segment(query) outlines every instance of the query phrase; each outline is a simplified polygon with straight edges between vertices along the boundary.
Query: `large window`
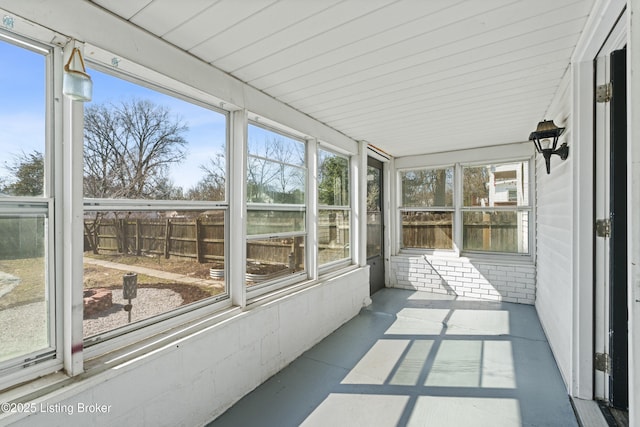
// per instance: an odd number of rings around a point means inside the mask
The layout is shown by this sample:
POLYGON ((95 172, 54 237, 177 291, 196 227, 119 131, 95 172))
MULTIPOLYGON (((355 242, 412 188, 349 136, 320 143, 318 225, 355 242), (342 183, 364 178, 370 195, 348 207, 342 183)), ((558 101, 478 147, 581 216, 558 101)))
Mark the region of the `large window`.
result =
POLYGON ((469 252, 493 252, 513 254, 529 254, 529 222, 532 209, 530 199, 529 161, 465 166, 458 164, 447 168, 406 170, 399 173, 401 188, 400 216, 401 220, 401 247, 432 250, 457 248, 469 252))
POLYGON ((304 142, 281 133, 250 123, 248 131, 247 186, 247 252, 246 283, 251 289, 258 288, 263 284, 293 276, 306 277, 305 247, 306 243, 306 146, 304 142))
POLYGON ((454 182, 454 167, 416 170, 405 171, 400 173, 402 196, 400 213, 402 224, 402 235, 401 248, 436 249, 453 249, 453 226, 454 202, 453 198, 454 182))
POLYGON ((227 295, 225 276, 225 242, 227 215, 226 188, 226 157, 227 136, 226 115, 196 102, 176 97, 91 68, 94 85, 93 102, 85 104, 84 137, 84 190, 85 202, 84 225, 84 336, 91 342, 122 331, 173 315, 176 311, 199 307, 205 300, 214 301, 227 295))
POLYGON ((527 254, 529 250, 529 218, 531 209, 529 197, 529 179, 528 162, 517 162, 513 163, 463 167, 463 208, 463 250, 527 254))
POLYGON ((318 149, 318 225, 318 265, 322 266, 350 259, 350 211, 349 176, 349 159, 325 150, 318 149))
POLYGON ((48 111, 46 107, 48 86, 46 78, 52 52, 39 47, 9 43, 0 37, 0 57, 4 65, 0 77, 4 97, 0 105, 0 150, 2 157, 0 168, 0 372, 30 365, 55 355, 55 311, 54 263, 52 253, 53 195, 51 174, 52 157, 46 127, 48 111))

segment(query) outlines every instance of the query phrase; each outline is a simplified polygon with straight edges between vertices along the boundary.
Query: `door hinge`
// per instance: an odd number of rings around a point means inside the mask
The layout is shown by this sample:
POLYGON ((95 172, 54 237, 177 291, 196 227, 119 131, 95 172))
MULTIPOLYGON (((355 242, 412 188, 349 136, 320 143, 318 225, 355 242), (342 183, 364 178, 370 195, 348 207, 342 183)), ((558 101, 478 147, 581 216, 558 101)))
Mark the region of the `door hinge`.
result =
POLYGON ((609 355, 605 353, 595 353, 595 369, 602 372, 609 373, 610 373, 611 369, 611 361, 609 355))
POLYGON ((605 103, 610 102, 612 95, 612 83, 605 83, 607 84, 600 85, 596 87, 595 98, 597 103, 605 103))
POLYGON ((610 237, 611 231, 611 223, 610 219, 598 219, 600 220, 596 220, 596 236, 606 238, 610 237))

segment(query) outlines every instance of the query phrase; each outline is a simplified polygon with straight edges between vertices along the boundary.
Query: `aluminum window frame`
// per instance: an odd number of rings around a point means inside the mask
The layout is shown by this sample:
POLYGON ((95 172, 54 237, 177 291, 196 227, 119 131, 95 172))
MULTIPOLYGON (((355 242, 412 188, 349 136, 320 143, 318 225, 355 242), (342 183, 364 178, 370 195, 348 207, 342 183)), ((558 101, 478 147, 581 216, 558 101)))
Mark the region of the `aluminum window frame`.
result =
MULTIPOLYGON (((184 307, 179 307, 151 317, 89 337, 83 337, 85 359, 95 357, 117 348, 151 336, 163 330, 185 323, 195 318, 231 307, 232 289, 229 282, 229 265, 230 207, 229 199, 230 183, 228 178, 230 173, 231 117, 230 111, 220 107, 215 100, 199 97, 181 83, 140 66, 126 61, 115 61, 109 66, 95 58, 85 58, 86 65, 110 76, 180 100, 222 115, 225 121, 225 200, 206 201, 161 199, 126 199, 92 198, 83 196, 83 214, 88 211, 95 212, 158 211, 167 210, 212 210, 223 211, 225 225, 224 235, 225 279, 223 293, 190 304, 184 307)), ((98 49, 100 60, 109 53, 98 49)), ((83 253, 78 251, 81 258, 83 253)))
POLYGON ((498 160, 485 160, 444 164, 432 164, 398 168, 395 173, 397 194, 396 200, 397 224, 397 236, 398 253, 412 255, 428 254, 449 257, 456 257, 465 256, 476 259, 485 259, 489 261, 499 256, 502 260, 522 261, 529 262, 535 259, 535 177, 534 158, 527 156, 503 157, 498 160), (510 164, 511 163, 526 163, 528 169, 526 190, 528 194, 528 205, 517 206, 469 207, 464 206, 463 195, 463 167, 473 167, 510 164), (472 211, 528 212, 528 229, 527 233, 528 245, 527 253, 470 250, 463 249, 463 213, 472 211), (402 174, 408 171, 445 169, 449 167, 454 167, 453 188, 453 207, 421 207, 417 208, 403 206, 402 199, 402 174), (453 249, 436 249, 403 247, 402 236, 402 212, 453 212, 453 218, 452 230, 453 236, 453 249))
MULTIPOLYGON (((285 129, 280 128, 275 125, 262 123, 259 116, 251 115, 253 117, 248 119, 246 129, 248 142, 252 125, 263 130, 301 143, 304 151, 304 158, 303 165, 297 165, 259 155, 249 154, 249 143, 247 143, 245 163, 248 169, 250 158, 255 158, 299 169, 304 171, 304 203, 298 204, 251 202, 245 200, 247 222, 246 227, 247 229, 245 247, 252 241, 266 240, 276 238, 297 238, 302 237, 304 241, 304 270, 249 286, 247 284, 246 263, 244 274, 244 288, 248 299, 255 299, 269 293, 277 291, 283 288, 303 282, 314 276, 311 266, 310 257, 313 252, 309 239, 309 197, 310 190, 309 163, 310 159, 309 150, 310 143, 309 139, 285 129), (248 216, 250 211, 265 211, 298 212, 304 212, 303 231, 293 231, 253 234, 249 234, 248 216)), ((244 179, 248 184, 248 170, 244 179)))
POLYGON ((55 202, 61 198, 61 179, 57 173, 61 168, 61 145, 55 142, 61 138, 62 120, 62 110, 56 100, 62 97, 62 52, 61 47, 51 42, 57 40, 58 34, 32 25, 18 17, 11 18, 23 33, 19 34, 7 29, 0 29, 0 43, 5 43, 43 56, 45 65, 44 74, 44 115, 43 196, 12 196, 0 198, 0 216, 8 215, 20 217, 30 217, 44 214, 45 219, 44 236, 46 243, 44 248, 45 292, 48 297, 47 310, 48 346, 4 361, 0 363, 0 389, 42 376, 60 370, 63 366, 63 323, 62 302, 63 286, 61 260, 56 255, 61 249, 63 244, 60 234, 62 219, 60 204, 55 202))
POLYGON ((427 253, 431 254, 442 253, 448 255, 459 254, 456 238, 456 234, 458 225, 456 220, 457 202, 459 191, 457 184, 459 180, 457 170, 457 164, 449 164, 430 166, 397 169, 397 192, 398 196, 397 200, 398 206, 398 247, 401 252, 412 253, 427 253), (402 177, 404 173, 415 171, 427 171, 446 170, 451 168, 453 173, 452 194, 452 206, 431 206, 427 207, 423 206, 416 207, 410 206, 404 206, 403 202, 402 177), (403 212, 451 212, 452 216, 452 244, 451 248, 427 248, 405 247, 403 241, 403 212))
MULTIPOLYGON (((352 203, 353 181, 351 164, 352 162, 352 156, 338 152, 323 144, 318 144, 316 150, 316 157, 317 169, 319 172, 320 166, 320 152, 323 151, 337 157, 344 159, 346 162, 345 166, 348 179, 347 191, 348 189, 347 205, 325 205, 320 203, 319 196, 319 181, 315 180, 316 186, 317 199, 316 228, 316 233, 319 233, 319 222, 318 220, 320 211, 341 211, 350 213, 348 223, 351 226, 353 219, 352 203)), ((353 253, 353 233, 349 232, 349 240, 347 244, 349 248, 349 255, 346 257, 317 265, 319 275, 321 275, 352 265, 353 253)))
POLYGON ((459 245, 461 250, 461 254, 476 258, 490 257, 499 256, 512 259, 525 259, 529 260, 533 258, 535 241, 534 240, 535 227, 534 208, 534 174, 535 172, 532 158, 514 158, 513 160, 503 159, 496 161, 489 160, 476 162, 458 163, 459 173, 461 178, 459 182, 460 205, 458 205, 460 234, 459 245), (527 176, 528 184, 524 187, 527 194, 528 205, 482 207, 468 206, 464 206, 463 198, 464 192, 464 183, 463 176, 465 167, 480 167, 505 165, 515 163, 522 163, 527 165, 527 176), (527 247, 527 252, 512 252, 492 251, 472 249, 464 249, 463 235, 464 231, 464 223, 463 214, 467 212, 525 212, 528 214, 527 247))

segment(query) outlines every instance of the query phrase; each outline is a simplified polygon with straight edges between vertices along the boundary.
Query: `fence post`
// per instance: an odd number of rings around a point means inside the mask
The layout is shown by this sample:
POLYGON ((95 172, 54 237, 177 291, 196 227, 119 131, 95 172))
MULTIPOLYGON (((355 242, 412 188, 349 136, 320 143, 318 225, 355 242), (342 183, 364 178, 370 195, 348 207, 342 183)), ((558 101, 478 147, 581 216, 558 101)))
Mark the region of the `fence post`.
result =
POLYGON ((171 223, 169 218, 167 218, 165 222, 165 238, 164 255, 166 259, 169 259, 170 255, 170 235, 171 237, 170 229, 171 223))
POLYGON ((202 263, 202 253, 201 242, 200 238, 201 222, 200 218, 196 218, 195 225, 195 240, 196 258, 198 263, 202 263))
POLYGON ((141 229, 141 221, 138 217, 136 220, 135 231, 135 235, 136 255, 140 257, 142 251, 141 244, 142 243, 141 232, 140 227, 141 229))
POLYGON ((114 220, 114 224, 116 232, 116 243, 117 249, 119 253, 125 253, 125 244, 124 219, 120 218, 116 218, 116 220, 114 220))
POLYGON ((129 253, 129 243, 128 239, 129 235, 129 222, 127 217, 126 217, 122 220, 123 228, 122 226, 123 234, 123 252, 125 255, 129 253))

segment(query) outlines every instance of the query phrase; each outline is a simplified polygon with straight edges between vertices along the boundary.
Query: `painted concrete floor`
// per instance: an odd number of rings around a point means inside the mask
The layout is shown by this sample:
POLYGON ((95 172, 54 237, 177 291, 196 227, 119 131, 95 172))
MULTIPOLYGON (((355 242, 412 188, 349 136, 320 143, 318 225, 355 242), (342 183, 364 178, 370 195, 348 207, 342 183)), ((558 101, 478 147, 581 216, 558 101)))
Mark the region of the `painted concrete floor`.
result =
POLYGON ((385 289, 372 296, 373 303, 354 318, 241 400, 208 426, 214 427, 361 426, 555 426, 569 427, 578 425, 563 383, 534 308, 526 305, 486 302, 412 291, 385 289))

